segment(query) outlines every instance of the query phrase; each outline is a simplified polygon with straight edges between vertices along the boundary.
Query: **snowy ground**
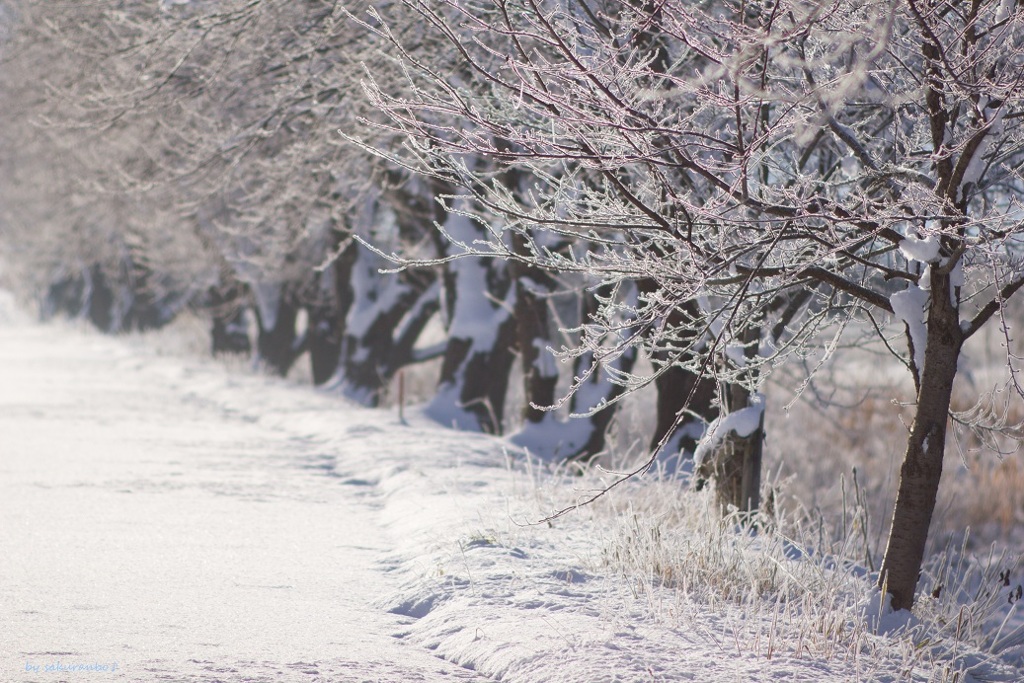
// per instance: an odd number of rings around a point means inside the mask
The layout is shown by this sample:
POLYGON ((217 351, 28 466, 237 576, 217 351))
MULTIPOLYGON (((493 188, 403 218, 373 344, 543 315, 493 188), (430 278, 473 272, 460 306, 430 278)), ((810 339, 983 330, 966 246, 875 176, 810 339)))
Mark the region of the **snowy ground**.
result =
MULTIPOLYGON (((32 325, 0 294, 0 681, 769 681, 943 680, 941 667, 915 664, 920 647, 865 632, 828 650, 820 639, 792 646, 770 640, 803 618, 808 606, 755 609, 721 600, 692 599, 703 591, 635 584, 607 566, 608 549, 621 541, 608 517, 591 512, 534 525, 552 499, 572 500, 572 483, 538 471, 495 439, 444 430, 415 415, 405 424, 390 412, 366 410, 309 389, 225 369, 210 361, 160 356, 142 346, 60 325, 32 325)), ((1024 680, 1001 660, 984 670, 999 680, 1024 680)))

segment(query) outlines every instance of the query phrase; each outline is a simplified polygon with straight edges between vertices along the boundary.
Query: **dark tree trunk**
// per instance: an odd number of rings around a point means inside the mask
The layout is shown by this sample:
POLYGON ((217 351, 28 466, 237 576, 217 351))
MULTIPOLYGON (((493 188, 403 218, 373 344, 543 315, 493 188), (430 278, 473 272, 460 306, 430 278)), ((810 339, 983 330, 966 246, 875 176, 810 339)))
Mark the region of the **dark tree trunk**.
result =
MULTIPOLYGON (((712 378, 702 377, 688 369, 674 365, 654 380, 657 392, 656 409, 656 426, 650 444, 651 451, 658 450, 661 457, 690 460, 703 433, 707 422, 717 417, 718 411, 714 404, 717 394, 717 382, 712 378)), ((664 352, 658 352, 659 360, 664 361, 664 352)))
MULTIPOLYGON (((949 407, 963 338, 957 307, 950 300, 949 275, 936 272, 934 268, 931 279, 933 293, 929 301, 923 368, 919 368, 916 414, 908 440, 892 522, 892 526, 879 577, 879 586, 891 593, 893 609, 911 609, 913 603, 942 472, 949 407)), ((915 353, 911 343, 911 357, 915 353)))
MULTIPOLYGON (((357 242, 349 241, 321 277, 322 288, 318 299, 308 308, 309 324, 307 333, 313 383, 318 386, 327 382, 335 375, 341 361, 341 354, 345 330, 345 322, 354 300, 352 278, 357 256, 357 242)), ((335 232, 332 251, 339 249, 344 236, 339 232, 335 232)))
MULTIPOLYGON (((552 406, 555 400, 555 391, 558 380, 557 366, 548 348, 551 344, 548 302, 548 296, 554 289, 555 281, 548 273, 517 261, 511 261, 508 266, 515 283, 514 317, 516 325, 516 338, 522 364, 525 402, 522 415, 528 423, 540 423, 549 413, 541 408, 552 406)), ((513 248, 520 252, 526 251, 522 235, 513 232, 513 248)))
POLYGON ((147 266, 130 257, 126 257, 117 265, 108 267, 95 263, 75 274, 62 277, 49 286, 41 308, 44 319, 58 313, 64 313, 73 317, 85 317, 98 329, 107 333, 117 333, 132 330, 156 329, 170 322, 185 298, 179 294, 176 300, 172 293, 160 298, 153 286, 154 273, 147 266))
MULTIPOLYGON (((555 291, 556 282, 550 273, 529 263, 529 259, 535 255, 536 247, 527 236, 518 231, 511 231, 511 249, 525 260, 510 259, 507 265, 515 292, 514 308, 516 347, 520 355, 524 394, 523 416, 526 426, 539 424, 549 417, 549 411, 543 410, 555 403, 555 391, 558 381, 558 372, 549 348, 551 344, 549 314, 550 295, 555 291)), ((518 167, 510 166, 503 169, 499 175, 502 181, 514 194, 521 205, 528 205, 527 195, 529 178, 518 167)), ((499 138, 495 140, 497 148, 512 152, 514 147, 506 140, 499 138)))
MULTIPOLYGON (((567 421, 550 411, 534 411, 532 415, 541 419, 531 419, 529 413, 521 431, 512 437, 512 441, 545 458, 559 458, 569 461, 588 462, 605 450, 607 433, 616 413, 617 403, 612 402, 625 391, 623 385, 611 382, 613 372, 629 373, 633 369, 637 356, 637 348, 630 347, 608 364, 596 363, 593 353, 587 352, 577 357, 573 364, 573 375, 576 386, 569 400, 569 411, 572 416, 567 421)), ((587 289, 579 299, 580 308, 578 314, 583 322, 590 321, 598 308, 597 292, 587 289)), ((553 400, 556 376, 553 368, 546 374, 551 377, 551 384, 544 387, 544 391, 550 391, 553 400)), ((606 286, 598 289, 607 296, 610 288, 606 286)), ((520 345, 528 343, 520 338, 520 345)), ((533 343, 538 345, 534 336, 533 343)))
POLYGON ((103 332, 114 332, 119 317, 116 309, 115 293, 108 284, 108 280, 100 264, 93 264, 78 273, 63 277, 49 286, 43 306, 43 318, 62 313, 74 318, 83 317, 103 332))
POLYGON ((307 345, 310 355, 311 372, 314 385, 321 385, 329 381, 334 375, 339 365, 342 344, 341 340, 343 321, 339 316, 338 309, 329 305, 315 305, 307 308, 309 319, 307 334, 307 345))
MULTIPOLYGON (((676 460, 678 465, 692 462, 692 456, 698 443, 704 432, 705 425, 719 415, 714 403, 718 392, 718 381, 713 377, 700 375, 679 364, 685 361, 691 361, 691 357, 677 357, 680 352, 673 349, 659 348, 652 353, 652 362, 656 368, 668 368, 654 381, 657 392, 656 407, 656 426, 650 442, 650 448, 664 461, 676 460)), ((668 327, 677 329, 700 328, 693 322, 700 319, 702 313, 696 301, 686 301, 676 306, 669 316, 668 327)), ((643 279, 638 286, 642 294, 652 294, 656 289, 656 283, 643 279)))
POLYGON ((438 392, 427 412, 441 423, 469 430, 500 434, 503 428, 504 408, 510 373, 515 360, 514 350, 517 344, 515 319, 510 309, 515 306, 514 293, 504 261, 472 257, 449 264, 453 274, 451 280, 455 295, 446 348, 443 359, 438 392))
POLYGON ((133 256, 122 264, 125 293, 128 302, 120 324, 120 330, 137 330, 142 331, 161 328, 169 323, 180 309, 184 297, 181 293, 169 292, 161 292, 154 281, 157 276, 141 257, 133 256))
MULTIPOLYGON (((353 241, 342 253, 334 267, 338 307, 345 312, 339 367, 336 374, 338 385, 345 395, 368 406, 378 406, 395 375, 405 366, 420 361, 414 346, 424 329, 440 308, 438 274, 434 268, 409 268, 393 274, 379 272, 395 265, 353 241)), ((411 180, 396 174, 388 178, 386 188, 373 206, 367 224, 369 232, 363 235, 374 241, 373 234, 378 225, 397 225, 400 242, 417 245, 436 233, 434 222, 443 220, 444 210, 434 199, 438 188, 431 181, 411 180)))
POLYGON ((345 395, 367 406, 378 406, 396 371, 416 360, 414 346, 423 329, 438 309, 437 273, 427 269, 407 269, 393 275, 378 272, 388 265, 367 249, 357 245, 358 253, 349 271, 353 276, 352 301, 346 321, 341 350, 340 385, 345 395))
POLYGON ((224 354, 236 354, 249 355, 253 348, 246 329, 244 309, 238 308, 213 320, 211 328, 211 351, 213 355, 224 354))
POLYGON ((96 265, 90 269, 87 281, 87 299, 86 303, 88 319, 100 330, 104 332, 111 332, 115 321, 114 298, 114 293, 108 284, 106 276, 100 266, 96 265))
POLYGON ((220 284, 211 288, 208 293, 206 305, 212 320, 211 327, 211 350, 214 355, 223 353, 242 354, 251 354, 252 346, 245 319, 245 313, 248 297, 246 287, 225 270, 220 284))
MULTIPOLYGON (((500 434, 503 428, 504 408, 510 373, 514 363, 517 340, 516 322, 513 314, 517 291, 506 261, 494 258, 472 257, 454 259, 447 264, 442 275, 443 295, 447 317, 447 340, 437 392, 426 413, 442 424, 468 430, 500 434)), ((448 214, 445 221, 446 233, 459 242, 469 244, 483 236, 483 228, 472 219, 457 211, 448 214)), ((440 243, 442 255, 451 245, 440 243)))
POLYGON ((300 307, 289 285, 283 285, 280 290, 276 305, 275 315, 273 321, 266 321, 260 311, 260 307, 256 308, 259 330, 257 340, 257 352, 258 360, 274 373, 281 376, 286 376, 294 363, 305 350, 297 335, 296 324, 300 307), (273 323, 273 327, 268 327, 269 322, 273 323))
POLYGON ((513 351, 515 343, 515 319, 506 313, 494 320, 493 341, 481 345, 480 339, 469 336, 454 336, 449 339, 443 361, 438 397, 431 403, 430 414, 444 423, 450 418, 458 428, 500 435, 503 427, 504 406, 510 372, 515 359, 513 351), (462 415, 471 416, 469 421, 462 419, 462 415))
MULTIPOLYGON (((585 417, 572 418, 575 422, 585 420, 589 422, 586 435, 572 452, 566 453, 566 459, 588 462, 605 450, 608 431, 619 405, 612 402, 623 394, 625 387, 611 382, 607 369, 593 367, 595 360, 593 354, 588 352, 577 358, 573 366, 574 377, 580 378, 591 372, 586 380, 573 395, 570 402, 570 412, 574 414, 589 413, 602 404, 611 404, 585 417)), ((611 288, 605 285, 593 290, 584 291, 580 304, 580 317, 584 323, 594 318, 597 314, 599 296, 608 296, 611 288)), ((632 371, 638 355, 636 347, 631 347, 613 361, 613 369, 618 372, 628 373, 632 371)))
POLYGON ((41 307, 41 315, 44 320, 60 314, 75 318, 83 315, 85 307, 88 287, 85 276, 80 273, 62 275, 49 285, 41 307))

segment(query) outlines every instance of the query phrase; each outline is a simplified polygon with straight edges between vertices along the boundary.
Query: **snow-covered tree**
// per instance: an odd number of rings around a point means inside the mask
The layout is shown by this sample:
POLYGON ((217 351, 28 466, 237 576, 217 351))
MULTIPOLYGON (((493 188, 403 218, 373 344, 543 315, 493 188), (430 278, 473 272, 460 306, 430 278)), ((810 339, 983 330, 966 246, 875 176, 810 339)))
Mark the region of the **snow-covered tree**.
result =
MULTIPOLYGON (((370 79, 367 88, 373 101, 408 138, 404 151, 383 150, 393 161, 461 188, 491 234, 459 245, 466 254, 501 257, 547 271, 585 273, 606 285, 608 293, 571 354, 607 361, 642 346, 655 361, 654 378, 618 377, 630 389, 682 367, 701 377, 718 377, 723 416, 705 436, 701 452, 725 449, 758 429, 762 407, 757 391, 770 367, 846 331, 851 321, 868 325, 885 338, 885 319, 903 321, 908 352, 902 355, 917 387, 916 415, 908 437, 892 531, 879 579, 899 609, 911 607, 941 473, 952 389, 963 342, 991 321, 1000 322, 1005 302, 1024 285, 1020 255, 1021 135, 1024 19, 1012 2, 917 0, 805 2, 632 2, 628 0, 491 0, 431 3, 409 0, 404 5, 445 40, 464 67, 444 72, 374 16, 366 20, 403 60, 416 87, 395 95, 370 79), (511 168, 528 178, 525 192, 504 182, 511 168), (501 174, 481 172, 480 158, 505 167, 501 174), (574 248, 551 249, 551 234, 574 248), (627 283, 647 283, 635 297, 627 283)), ((1018 391, 1015 360, 1008 356, 1011 385, 1018 391)))
POLYGON ((2 185, 5 238, 11 255, 9 272, 35 294, 44 315, 62 312, 87 318, 106 331, 154 327, 168 322, 203 287, 212 270, 195 235, 181 229, 180 216, 161 188, 137 186, 137 192, 123 192, 121 170, 130 167, 143 177, 151 177, 146 169, 154 160, 144 142, 161 133, 154 122, 130 122, 106 115, 91 89, 95 75, 107 69, 122 74, 125 64, 111 64, 111 35, 96 5, 54 10, 39 3, 10 3, 10 35, 3 45, 4 70, 0 76, 5 124, 2 140, 5 181, 2 185))
MULTIPOLYGON (((496 339, 482 324, 475 330, 493 338, 494 350, 467 336, 466 312, 488 306, 503 274, 478 288, 460 266, 410 269, 398 274, 380 272, 389 263, 351 238, 357 236, 380 247, 435 258, 444 244, 433 237, 433 222, 449 220, 433 197, 439 191, 344 145, 336 130, 359 131, 358 117, 375 114, 357 94, 362 66, 386 79, 390 64, 367 48, 377 39, 346 19, 337 2, 272 0, 213 2, 198 0, 189 3, 101 2, 80 6, 25 2, 7 93, 30 92, 41 79, 48 89, 23 100, 17 118, 49 146, 38 150, 13 137, 33 173, 53 161, 62 175, 41 171, 51 180, 18 207, 24 223, 62 251, 47 256, 58 264, 54 300, 93 298, 99 277, 90 260, 69 283, 62 272, 94 250, 109 250, 136 219, 131 241, 149 264, 171 253, 157 243, 181 242, 186 266, 203 268, 186 279, 190 301, 209 308, 215 350, 245 350, 243 309, 250 307, 259 333, 252 346, 264 367, 285 375, 300 355, 309 351, 316 383, 330 381, 356 400, 375 405, 400 367, 445 353, 442 383, 453 410, 469 410, 478 428, 499 432, 508 372, 487 361, 500 355, 512 359, 509 335, 496 339), (94 222, 116 202, 133 208, 100 224, 106 232, 87 230, 64 217, 68 208, 43 198, 43 192, 89 198, 94 222), (414 350, 425 324, 440 311, 455 335, 445 349, 414 350), (27 217, 27 208, 49 211, 54 205, 63 210, 58 218, 27 217), (467 342, 484 356, 459 351, 467 342), (72 169, 59 155, 74 154, 72 169), (465 364, 489 365, 467 372, 465 364), (140 247, 153 243, 152 255, 140 247), (151 221, 159 213, 167 222, 151 221)), ((414 36, 419 27, 412 21, 403 30, 414 36)))

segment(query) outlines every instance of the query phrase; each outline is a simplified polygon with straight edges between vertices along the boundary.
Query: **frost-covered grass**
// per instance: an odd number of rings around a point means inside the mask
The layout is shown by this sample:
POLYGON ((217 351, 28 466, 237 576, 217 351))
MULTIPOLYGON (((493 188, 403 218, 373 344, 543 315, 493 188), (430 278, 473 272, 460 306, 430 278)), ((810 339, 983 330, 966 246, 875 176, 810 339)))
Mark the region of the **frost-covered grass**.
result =
MULTIPOLYGON (((722 517, 711 494, 682 490, 676 481, 637 482, 580 514, 604 529, 599 557, 590 570, 615 575, 634 598, 645 603, 653 617, 671 627, 706 633, 727 652, 769 660, 806 659, 835 665, 853 680, 898 680, 902 678, 950 681, 964 680, 968 670, 976 680, 1015 679, 1005 660, 1024 666, 1024 618, 1006 599, 1015 589, 1003 585, 1002 573, 1019 578, 1017 561, 1002 554, 972 559, 965 547, 949 548, 932 558, 923 580, 924 592, 910 620, 893 613, 880 601, 874 574, 865 566, 861 539, 852 535, 826 552, 820 551, 822 539, 838 536, 800 519, 762 514, 752 531, 735 515, 722 517), (707 618, 708 613, 722 616, 722 620, 707 618)), ((548 487, 551 503, 564 497, 550 479, 537 487, 548 487)), ((861 513, 855 509, 847 511, 851 519, 861 513)), ((591 488, 580 480, 576 487, 591 488)))

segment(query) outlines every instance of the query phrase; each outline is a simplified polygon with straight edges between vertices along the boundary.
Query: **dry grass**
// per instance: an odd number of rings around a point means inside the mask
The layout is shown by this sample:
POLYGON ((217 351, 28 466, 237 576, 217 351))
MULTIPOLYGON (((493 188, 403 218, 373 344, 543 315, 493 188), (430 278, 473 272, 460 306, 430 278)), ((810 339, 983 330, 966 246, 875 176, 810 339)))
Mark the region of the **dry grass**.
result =
MULTIPOLYGON (((770 470, 780 472, 786 483, 781 504, 790 511, 803 507, 809 516, 827 519, 841 534, 850 528, 843 518, 851 497, 860 492, 868 526, 868 550, 876 560, 881 554, 898 485, 899 471, 913 414, 913 387, 906 369, 877 357, 865 359, 853 353, 837 372, 820 380, 816 393, 806 392, 785 411, 784 406, 793 399, 786 376, 770 384, 767 422, 766 465, 770 470)), ((963 429, 951 423, 943 476, 932 529, 932 553, 970 528, 973 548, 998 543, 1024 553, 1024 538, 1019 527, 1024 520, 1024 458, 1013 437, 963 429)), ((998 410, 985 411, 1010 425, 1024 418, 1024 402, 982 390, 976 377, 986 374, 977 369, 973 386, 965 377, 955 389, 953 410, 963 411, 985 402, 998 410)))
POLYGON ((1018 551, 1024 550, 1021 526, 1024 522, 1024 466, 1019 455, 1001 458, 990 453, 980 452, 967 455, 964 462, 956 457, 947 469, 949 475, 940 495, 938 505, 945 532, 952 535, 957 529, 970 528, 979 545, 995 543, 1013 546, 1018 551))

